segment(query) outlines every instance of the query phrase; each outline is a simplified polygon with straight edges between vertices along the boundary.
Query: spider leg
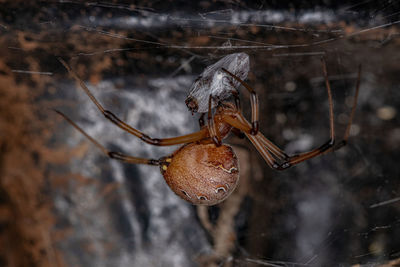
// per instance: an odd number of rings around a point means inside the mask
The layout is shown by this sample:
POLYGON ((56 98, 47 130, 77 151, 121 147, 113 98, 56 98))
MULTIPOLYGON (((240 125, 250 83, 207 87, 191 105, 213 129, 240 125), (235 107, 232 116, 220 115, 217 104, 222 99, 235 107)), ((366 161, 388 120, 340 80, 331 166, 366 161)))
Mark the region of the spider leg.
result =
POLYGON ((223 120, 234 128, 232 129, 237 129, 243 132, 246 136, 253 144, 257 149, 271 168, 275 168, 275 169, 279 168, 281 162, 286 161, 289 157, 279 148, 269 140, 259 131, 256 135, 252 135, 251 132, 252 127, 250 123, 245 119, 241 113, 237 112, 236 113, 223 116, 223 120))
POLYGON ((269 166, 271 168, 275 169, 279 169, 280 166, 279 161, 278 162, 274 156, 278 157, 276 155, 272 156, 272 151, 260 141, 260 139, 253 135, 245 133, 247 137, 256 148, 262 156, 266 162, 269 166))
POLYGON ((241 113, 237 112, 233 114, 228 114, 223 117, 224 121, 236 128, 244 132, 249 139, 261 154, 269 166, 278 170, 283 170, 304 161, 328 152, 339 149, 347 143, 348 138, 357 103, 359 91, 361 71, 361 65, 359 68, 356 88, 351 113, 343 139, 339 144, 335 146, 334 116, 333 113, 333 103, 330 85, 327 74, 325 59, 322 59, 323 69, 328 96, 329 106, 330 138, 328 141, 319 147, 308 152, 302 153, 288 157, 285 152, 280 149, 260 133, 254 136, 250 133, 252 128, 249 122, 245 119, 241 113), (272 157, 275 156, 276 160, 272 157))
POLYGON ((217 132, 215 124, 214 119, 212 112, 212 95, 210 95, 209 98, 209 104, 207 122, 208 120, 208 129, 211 140, 212 139, 216 146, 220 146, 222 144, 217 132))
MULTIPOLYGON (((239 95, 238 91, 232 91, 232 94, 234 98, 235 102, 236 110, 241 113, 241 107, 239 95)), ((239 129, 233 127, 231 130, 231 132, 239 138, 242 139, 246 137, 245 133, 239 129)))
MULTIPOLYGON (((244 130, 248 134, 256 136, 260 141, 261 143, 270 148, 271 152, 283 159, 289 158, 280 148, 279 148, 269 140, 262 134, 258 135, 259 128, 259 124, 258 120, 259 116, 259 104, 258 97, 254 89, 249 85, 234 74, 223 68, 221 69, 238 81, 250 92, 251 96, 252 121, 250 129, 248 129, 247 121, 240 112, 239 121, 242 121, 241 130, 244 130)), ((235 99, 235 103, 238 110, 241 112, 240 107, 240 100, 237 92, 232 92, 235 99)))
POLYGON ((234 98, 235 102, 236 109, 241 112, 241 105, 240 101, 239 92, 237 91, 231 91, 232 94, 234 98))
POLYGON ((246 136, 256 148, 270 167, 274 169, 281 170, 288 168, 301 162, 311 158, 319 155, 326 151, 334 145, 329 141, 320 147, 312 151, 297 155, 291 156, 287 156, 285 152, 280 149, 259 132, 256 136, 250 134, 251 128, 250 123, 245 120, 239 113, 235 116, 225 116, 224 121, 236 128, 244 132, 246 136))
POLYGON ((208 130, 205 128, 197 132, 177 137, 160 139, 154 138, 147 135, 125 123, 110 111, 105 109, 97 100, 85 84, 63 59, 59 58, 58 59, 63 65, 74 79, 79 83, 82 90, 88 95, 90 99, 96 106, 101 113, 109 120, 120 128, 129 133, 139 138, 143 141, 149 144, 159 146, 168 146, 172 145, 188 143, 197 141, 207 137, 208 135, 208 130))
MULTIPOLYGON (((325 59, 322 57, 321 59, 323 70, 325 81, 328 96, 329 108, 329 113, 330 133, 330 140, 325 144, 331 144, 331 146, 333 146, 335 142, 335 138, 334 119, 333 106, 333 102, 330 84, 328 77, 325 59)), ((323 147, 324 147, 324 145, 320 146, 323 147)))
POLYGON ((331 150, 334 146, 335 142, 334 117, 333 108, 333 103, 331 89, 327 73, 326 63, 324 59, 325 58, 321 58, 323 72, 328 96, 329 108, 329 115, 330 135, 330 139, 325 143, 319 147, 308 152, 303 153, 290 156, 288 159, 279 166, 278 170, 283 170, 304 161, 320 155, 331 150))
POLYGON ((349 137, 351 127, 357 104, 357 99, 358 99, 360 83, 361 73, 361 65, 359 65, 358 72, 356 87, 350 116, 342 141, 335 145, 335 134, 334 127, 333 104, 331 90, 330 85, 327 74, 326 63, 322 57, 323 70, 325 78, 325 81, 328 93, 329 107, 330 131, 330 135, 331 137, 329 141, 317 148, 308 152, 303 153, 291 156, 281 167, 282 170, 297 164, 301 162, 326 153, 337 150, 346 145, 349 137))
MULTIPOLYGON (((251 99, 250 97, 251 103, 252 116, 251 123, 252 124, 251 133, 252 135, 256 135, 259 129, 259 103, 257 94, 253 88, 234 74, 230 72, 224 68, 221 69, 231 76, 236 80, 242 84, 249 92, 251 95, 251 99)), ((234 95, 237 107, 240 102, 237 93, 234 95)))
POLYGON ((199 121, 199 125, 201 129, 205 124, 204 118, 205 114, 206 113, 201 113, 201 114, 198 121, 199 121))
MULTIPOLYGON (((263 143, 261 136, 266 139, 263 135, 259 132, 255 135, 250 134, 252 128, 250 123, 246 121, 244 122, 240 119, 241 115, 236 118, 228 117, 223 119, 228 123, 236 129, 240 129, 251 142, 259 152, 269 166, 270 168, 277 169, 281 166, 279 162, 284 160, 284 157, 282 157, 281 153, 276 150, 274 145, 270 147, 270 143, 263 143)), ((279 151, 281 150, 278 148, 279 151)))
POLYGON ((361 76, 361 65, 359 65, 358 70, 357 80, 356 85, 355 93, 353 97, 353 102, 350 115, 349 120, 346 127, 345 133, 341 141, 337 143, 337 144, 333 149, 333 150, 337 150, 346 145, 347 144, 350 133, 351 128, 357 104, 358 97, 359 93, 360 82, 361 76))
POLYGON ((335 135, 334 122, 333 103, 331 89, 327 73, 326 63, 323 57, 321 59, 323 72, 328 96, 329 108, 329 115, 330 135, 330 139, 325 143, 319 147, 310 151, 290 156, 287 161, 281 164, 281 166, 277 169, 282 170, 288 168, 301 162, 312 158, 320 155, 331 150, 335 144, 335 135))
POLYGON ((123 154, 123 153, 111 151, 107 150, 107 149, 88 134, 69 118, 64 114, 61 112, 57 110, 54 111, 56 112, 61 116, 76 129, 80 132, 95 145, 107 156, 113 159, 115 159, 128 163, 137 164, 156 165, 156 166, 160 165, 160 160, 152 159, 140 158, 127 155, 123 154))

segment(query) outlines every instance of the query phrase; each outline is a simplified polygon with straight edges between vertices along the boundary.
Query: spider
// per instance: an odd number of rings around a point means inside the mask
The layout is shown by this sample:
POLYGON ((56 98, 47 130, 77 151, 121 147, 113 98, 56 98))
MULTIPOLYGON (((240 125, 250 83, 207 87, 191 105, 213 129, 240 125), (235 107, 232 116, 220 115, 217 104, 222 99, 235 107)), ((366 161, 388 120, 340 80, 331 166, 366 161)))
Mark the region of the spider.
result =
POLYGON ((63 59, 59 58, 60 61, 101 113, 109 120, 120 128, 137 137, 146 143, 157 146, 183 145, 170 155, 156 159, 139 158, 118 152, 110 151, 90 136, 62 112, 55 110, 61 116, 94 144, 108 157, 128 163, 153 165, 158 166, 167 184, 178 196, 195 205, 215 205, 226 199, 234 190, 239 180, 239 169, 237 157, 231 146, 221 142, 231 131, 242 132, 249 139, 270 167, 276 170, 283 170, 302 162, 346 145, 356 107, 360 83, 361 66, 359 66, 358 75, 353 103, 346 130, 342 141, 335 145, 335 134, 332 95, 328 79, 325 60, 321 59, 328 97, 329 107, 330 137, 328 141, 319 147, 307 152, 290 156, 269 140, 259 131, 258 122, 258 98, 256 92, 245 82, 237 76, 224 68, 220 68, 248 90, 251 95, 251 122, 247 121, 241 111, 240 101, 238 95, 233 94, 235 101, 220 101, 212 114, 212 98, 211 94, 208 101, 207 124, 203 125, 199 131, 178 137, 157 139, 151 137, 128 125, 100 104, 84 83, 63 59))

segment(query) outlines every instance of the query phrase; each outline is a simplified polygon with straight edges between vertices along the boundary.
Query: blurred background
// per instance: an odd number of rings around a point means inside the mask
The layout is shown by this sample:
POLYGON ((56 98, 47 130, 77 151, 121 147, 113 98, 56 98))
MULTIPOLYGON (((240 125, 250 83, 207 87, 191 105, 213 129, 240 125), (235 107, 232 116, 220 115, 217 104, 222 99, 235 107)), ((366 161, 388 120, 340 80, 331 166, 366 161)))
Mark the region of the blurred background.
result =
MULTIPOLYGON (((0 266, 335 266, 398 266, 400 255, 400 139, 399 115, 400 87, 400 4, 395 1, 368 1, 310 1, 306 3, 287 1, 254 1, 250 4, 238 1, 200 1, 188 4, 184 1, 111 1, 107 2, 45 1, 30 3, 19 1, 1 1, 0 9, 0 266), (247 81, 258 93, 260 101, 260 128, 264 135, 291 154, 309 150, 326 142, 329 136, 328 102, 320 57, 325 58, 333 95, 337 140, 343 136, 350 111, 356 84, 358 65, 362 66, 360 93, 348 146, 280 172, 271 170, 248 140, 231 136, 225 141, 234 147, 240 162, 240 182, 236 190, 225 202, 213 207, 196 207, 177 197, 167 186, 157 167, 126 164, 109 159, 54 111, 61 110, 108 149, 140 157, 157 158, 168 155, 179 147, 153 147, 121 130, 104 118, 56 58, 65 59, 103 105, 132 126, 153 137, 171 137, 198 131, 198 114, 191 115, 184 102, 191 84, 204 69, 226 55, 245 51, 250 57, 250 71, 247 81)), ((243 113, 250 119, 250 104, 248 92, 241 90, 243 113)))

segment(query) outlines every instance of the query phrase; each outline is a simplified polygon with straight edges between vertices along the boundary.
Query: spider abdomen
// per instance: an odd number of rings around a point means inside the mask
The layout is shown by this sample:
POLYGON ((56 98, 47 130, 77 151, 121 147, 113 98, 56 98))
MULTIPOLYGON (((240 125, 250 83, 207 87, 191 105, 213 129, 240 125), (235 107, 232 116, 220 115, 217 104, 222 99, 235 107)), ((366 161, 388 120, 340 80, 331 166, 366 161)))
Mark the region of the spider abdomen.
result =
POLYGON ((177 195, 191 203, 197 205, 214 205, 226 199, 234 190, 239 180, 239 173, 238 160, 233 150, 230 146, 226 145, 217 146, 213 143, 191 143, 180 148, 170 156, 162 159, 160 167, 165 180, 169 186, 177 195))

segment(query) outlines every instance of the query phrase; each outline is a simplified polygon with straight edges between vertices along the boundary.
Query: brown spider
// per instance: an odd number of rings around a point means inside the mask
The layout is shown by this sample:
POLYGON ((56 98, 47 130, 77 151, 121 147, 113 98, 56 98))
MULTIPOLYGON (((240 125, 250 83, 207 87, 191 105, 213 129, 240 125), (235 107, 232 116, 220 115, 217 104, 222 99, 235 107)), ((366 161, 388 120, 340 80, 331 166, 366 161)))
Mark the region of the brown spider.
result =
POLYGON ((215 115, 212 114, 212 98, 209 96, 209 103, 207 125, 203 125, 199 131, 194 133, 177 137, 160 139, 152 138, 128 125, 102 106, 96 99, 83 82, 71 69, 64 60, 59 59, 64 66, 105 117, 120 128, 139 138, 146 143, 158 146, 167 146, 179 144, 185 144, 170 155, 159 159, 148 159, 135 157, 108 150, 85 132, 63 113, 56 111, 109 157, 128 163, 154 165, 159 166, 162 174, 169 187, 180 197, 195 205, 214 205, 226 199, 234 190, 239 180, 239 173, 238 160, 232 148, 228 145, 222 144, 222 140, 232 131, 243 132, 256 148, 270 167, 277 170, 283 170, 304 161, 330 151, 338 149, 346 144, 348 139, 351 125, 357 103, 360 81, 361 66, 359 67, 358 76, 352 109, 346 131, 342 141, 335 146, 335 137, 332 96, 327 74, 325 62, 322 58, 323 71, 328 95, 329 105, 330 137, 328 141, 319 147, 308 152, 289 156, 258 131, 258 100, 256 92, 246 83, 226 69, 221 69, 236 80, 250 92, 252 116, 251 123, 246 120, 241 112, 239 99, 237 95, 233 95, 235 99, 235 103, 223 101, 217 105, 215 115))

